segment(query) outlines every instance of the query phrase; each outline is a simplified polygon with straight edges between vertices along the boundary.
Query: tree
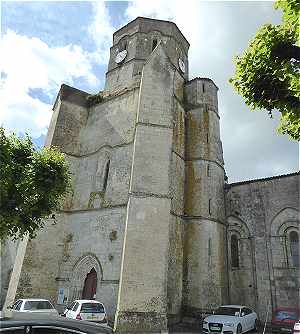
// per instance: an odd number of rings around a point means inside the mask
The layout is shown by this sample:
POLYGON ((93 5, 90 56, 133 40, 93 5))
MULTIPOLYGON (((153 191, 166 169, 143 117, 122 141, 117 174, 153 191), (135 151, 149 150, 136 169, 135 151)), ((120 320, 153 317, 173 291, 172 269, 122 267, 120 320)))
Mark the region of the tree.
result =
POLYGON ((283 134, 287 134, 292 138, 296 140, 300 140, 300 49, 299 24, 300 4, 299 0, 277 0, 274 8, 283 10, 282 24, 278 25, 267 24, 261 27, 241 57, 235 57, 236 74, 229 80, 233 85, 237 92, 244 98, 247 105, 252 109, 266 109, 272 117, 272 110, 278 110, 281 114, 280 126, 278 130, 283 134))
POLYGON ((15 239, 20 238, 27 234, 31 238, 35 237, 38 230, 43 227, 44 223, 43 219, 51 217, 54 218, 53 212, 58 210, 62 199, 69 189, 70 185, 70 177, 68 165, 62 153, 56 148, 44 148, 40 150, 35 149, 31 140, 28 136, 23 139, 18 138, 15 134, 10 135, 6 135, 4 129, 0 127, 0 239, 4 239, 8 237, 15 239))

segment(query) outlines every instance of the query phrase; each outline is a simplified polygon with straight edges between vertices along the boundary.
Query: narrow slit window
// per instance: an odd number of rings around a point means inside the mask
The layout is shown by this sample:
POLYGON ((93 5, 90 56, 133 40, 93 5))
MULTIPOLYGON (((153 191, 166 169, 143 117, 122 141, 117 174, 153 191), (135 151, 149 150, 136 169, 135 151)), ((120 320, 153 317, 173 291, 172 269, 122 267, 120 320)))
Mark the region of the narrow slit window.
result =
POLYGON ((206 136, 206 140, 208 144, 209 142, 209 134, 207 132, 206 136))
POLYGON ((154 50, 157 45, 158 42, 157 39, 153 39, 152 44, 152 52, 154 50))
POLYGON ((209 199, 208 207, 209 215, 211 215, 211 199, 209 199))
POLYGON ((110 164, 110 160, 108 160, 105 167, 105 171, 103 185, 103 191, 105 192, 107 187, 108 179, 110 164))
POLYGON ((123 41, 125 42, 122 42, 119 50, 120 52, 126 50, 127 46, 127 41, 123 41))
POLYGON ((237 268, 239 268, 239 244, 238 237, 236 235, 232 235, 231 238, 231 263, 232 267, 237 268))
POLYGON ((208 163, 207 168, 207 175, 209 178, 210 174, 210 166, 208 163))
POLYGON ((289 237, 290 235, 290 250, 292 262, 293 267, 299 267, 300 265, 300 259, 299 240, 299 236, 297 232, 295 231, 291 231, 289 237))
POLYGON ((205 85, 206 84, 202 83, 202 90, 204 94, 205 92, 205 85))

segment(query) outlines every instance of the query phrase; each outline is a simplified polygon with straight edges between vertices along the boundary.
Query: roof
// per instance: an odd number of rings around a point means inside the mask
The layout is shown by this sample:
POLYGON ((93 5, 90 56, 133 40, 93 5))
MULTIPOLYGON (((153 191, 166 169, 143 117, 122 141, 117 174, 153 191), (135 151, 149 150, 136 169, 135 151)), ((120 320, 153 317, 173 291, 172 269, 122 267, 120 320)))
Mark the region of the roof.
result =
POLYGON ((123 30, 124 30, 137 21, 141 20, 161 22, 168 23, 172 25, 176 28, 187 44, 189 46, 190 44, 176 24, 174 22, 166 20, 156 19, 145 17, 139 16, 125 25, 123 26, 119 29, 114 32, 113 37, 114 37, 123 30))
POLYGON ((216 85, 212 79, 204 77, 196 77, 186 82, 186 86, 187 85, 193 82, 193 81, 200 80, 204 80, 212 82, 217 89, 218 91, 219 89, 217 85, 216 85))
POLYGON ((262 182, 271 180, 276 179, 287 177, 296 176, 296 175, 300 175, 300 171, 288 174, 286 174, 278 175, 270 177, 256 179, 241 181, 235 183, 231 183, 225 186, 229 188, 232 186, 235 186, 245 184, 256 182, 262 182))

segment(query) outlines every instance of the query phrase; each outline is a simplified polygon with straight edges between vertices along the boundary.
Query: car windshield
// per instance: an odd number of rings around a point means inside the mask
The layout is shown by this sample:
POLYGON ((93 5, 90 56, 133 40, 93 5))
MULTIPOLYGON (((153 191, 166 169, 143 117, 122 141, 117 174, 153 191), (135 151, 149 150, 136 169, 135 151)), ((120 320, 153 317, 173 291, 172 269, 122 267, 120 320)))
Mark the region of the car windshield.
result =
POLYGON ((85 313, 104 313, 104 308, 102 304, 98 303, 83 303, 80 312, 85 313))
POLYGON ((283 320, 298 320, 298 315, 296 311, 292 311, 280 310, 281 311, 277 311, 275 315, 275 319, 278 320, 282 321, 283 320))
POLYGON ((34 310, 49 309, 53 309, 53 306, 47 301, 26 301, 24 306, 24 310, 34 310))
POLYGON ((240 309, 239 308, 227 307, 219 307, 219 308, 215 310, 214 314, 217 315, 223 315, 234 316, 238 316, 239 314, 240 309))

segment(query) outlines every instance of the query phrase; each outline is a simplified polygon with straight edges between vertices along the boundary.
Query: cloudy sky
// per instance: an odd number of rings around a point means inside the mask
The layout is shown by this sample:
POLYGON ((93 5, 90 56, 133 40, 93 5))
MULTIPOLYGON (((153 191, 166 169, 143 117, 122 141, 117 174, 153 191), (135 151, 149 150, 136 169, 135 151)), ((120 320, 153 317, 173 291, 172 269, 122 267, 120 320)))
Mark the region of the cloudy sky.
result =
POLYGON ((144 16, 174 21, 191 44, 189 53, 190 69, 190 79, 196 76, 212 78, 219 88, 219 109, 221 117, 221 133, 223 144, 226 171, 230 182, 265 177, 298 171, 298 143, 276 133, 278 114, 271 120, 265 112, 251 112, 227 81, 234 72, 232 57, 242 52, 259 27, 265 23, 280 23, 282 12, 273 10, 273 2, 222 1, 178 0, 144 0, 131 2, 122 1, 98 2, 81 1, 31 2, 1 1, 1 45, 0 62, 1 66, 0 97, 0 123, 6 128, 19 134, 27 133, 41 141, 46 133, 50 119, 54 100, 61 84, 65 83, 94 94, 103 88, 105 74, 113 32, 137 16, 144 16))

